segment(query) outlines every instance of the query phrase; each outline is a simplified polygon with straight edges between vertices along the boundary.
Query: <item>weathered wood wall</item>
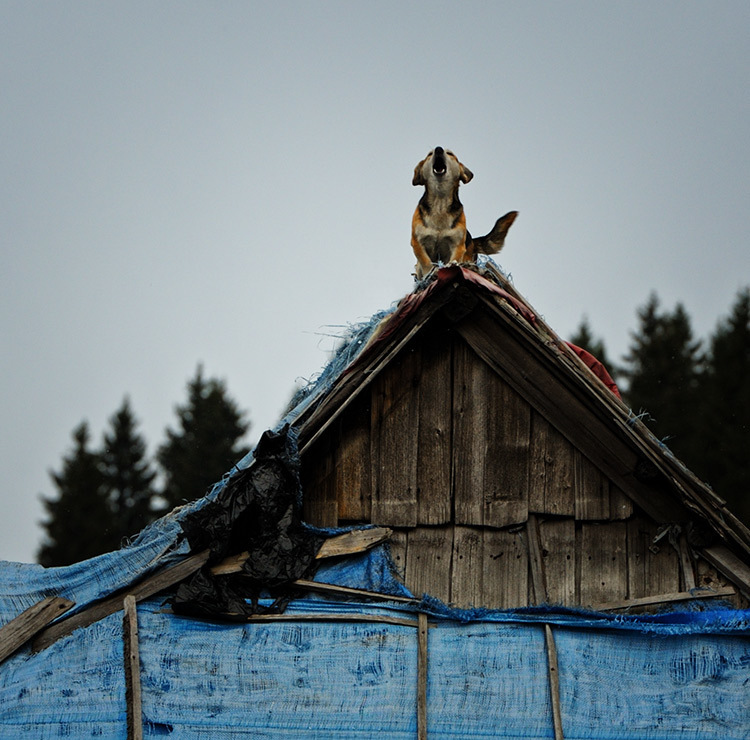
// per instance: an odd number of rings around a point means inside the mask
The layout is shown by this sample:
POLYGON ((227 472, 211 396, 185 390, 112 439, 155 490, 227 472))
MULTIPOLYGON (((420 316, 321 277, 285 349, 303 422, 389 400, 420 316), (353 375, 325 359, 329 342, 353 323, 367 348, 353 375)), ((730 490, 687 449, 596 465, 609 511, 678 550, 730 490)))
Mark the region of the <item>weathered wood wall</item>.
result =
MULTIPOLYGON (((370 522, 395 528, 391 551, 409 586, 416 594, 426 592, 454 604, 507 608, 534 603, 529 574, 529 516, 534 516, 548 601, 565 605, 594 605, 686 590, 695 585, 695 564, 681 559, 665 537, 658 547, 652 546, 658 528, 611 480, 449 329, 430 329, 412 341, 302 457, 306 520, 321 526, 370 522)), ((703 578, 716 578, 715 571, 705 571, 703 578)))

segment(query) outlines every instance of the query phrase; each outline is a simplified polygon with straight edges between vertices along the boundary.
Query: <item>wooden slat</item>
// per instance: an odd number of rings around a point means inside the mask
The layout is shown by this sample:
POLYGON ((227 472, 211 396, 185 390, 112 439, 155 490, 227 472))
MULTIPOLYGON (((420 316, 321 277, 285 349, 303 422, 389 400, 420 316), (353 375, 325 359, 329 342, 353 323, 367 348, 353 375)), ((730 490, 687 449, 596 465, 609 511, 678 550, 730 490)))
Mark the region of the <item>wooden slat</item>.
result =
POLYGON ((652 544, 660 526, 640 516, 627 521, 628 596, 631 600, 656 594, 672 593, 680 591, 680 576, 677 555, 666 539, 662 540, 657 548, 652 544))
POLYGON ((0 664, 4 661, 55 619, 63 614, 73 606, 74 602, 64 598, 50 596, 41 600, 27 609, 0 628, 0 664))
POLYGON ((418 616, 419 625, 418 628, 418 660, 417 713, 418 740, 427 740, 427 693, 428 671, 428 626, 427 615, 420 612, 418 616))
POLYGON ((453 452, 455 523, 465 525, 482 525, 484 512, 483 499, 485 462, 487 453, 486 432, 487 403, 484 394, 485 382, 488 377, 487 368, 476 360, 476 356, 465 343, 458 342, 454 349, 453 452))
POLYGON ((120 593, 106 598, 92 605, 83 611, 57 622, 41 632, 33 641, 32 648, 36 653, 79 628, 87 626, 120 610, 125 596, 132 595, 138 602, 176 584, 193 574, 207 562, 210 550, 205 550, 144 579, 144 580, 120 593))
POLYGON ((737 591, 732 587, 725 587, 712 590, 695 590, 691 592, 681 592, 661 594, 657 594, 645 597, 595 604, 590 607, 597 611, 615 611, 624 609, 639 608, 647 606, 658 606, 683 601, 688 601, 696 599, 725 598, 735 595, 737 591))
MULTIPOLYGON (((485 526, 502 527, 525 522, 529 511, 531 409, 529 405, 506 383, 495 372, 487 371, 486 376, 486 432, 487 456, 485 460, 484 484, 482 492, 484 506, 483 521, 485 526)), ((480 357, 476 357, 475 361, 484 364, 480 357)))
POLYGON ((370 405, 356 404, 348 413, 344 414, 339 424, 334 451, 334 491, 338 501, 338 521, 369 521, 371 514, 370 432, 370 405))
POLYGON ((417 483, 419 388, 420 356, 413 348, 408 348, 399 357, 372 385, 372 423, 371 428, 372 476, 372 521, 379 524, 394 526, 415 526, 417 522, 417 483))
POLYGON ((123 622, 124 657, 127 718, 127 740, 143 740, 143 734, 139 646, 136 601, 134 596, 129 595, 124 598, 123 607, 124 611, 123 622))
POLYGON ((626 525, 621 521, 599 524, 582 523, 580 532, 581 540, 580 556, 581 560, 580 601, 581 605, 620 600, 627 597, 628 586, 627 569, 626 525))
POLYGON ((391 558, 398 572, 405 581, 407 557, 407 535, 406 530, 400 530, 394 529, 389 540, 388 546, 390 551, 391 558))
POLYGON ((522 541, 519 533, 506 530, 484 529, 483 582, 484 606, 495 608, 510 608, 528 605, 528 557, 526 547, 522 541))
POLYGON ((419 385, 419 429, 417 477, 418 508, 417 523, 424 525, 437 525, 449 523, 451 518, 451 454, 452 432, 452 337, 444 332, 429 332, 420 346, 422 367, 419 385))
POLYGON ((547 595, 549 603, 570 606, 577 605, 576 598, 576 546, 575 521, 571 518, 542 521, 539 525, 539 533, 546 578, 547 595))
POLYGON ((539 514, 573 516, 575 512, 574 479, 575 475, 575 448, 542 416, 534 411, 531 418, 531 479, 529 499, 529 510, 539 514))
POLYGON ((682 579, 683 591, 690 591, 696 588, 695 570, 694 565, 685 534, 682 532, 678 539, 678 550, 682 579))
POLYGON ((419 527, 409 531, 407 535, 406 585, 417 598, 426 592, 447 603, 450 601, 451 589, 450 579, 451 573, 451 558, 453 534, 453 527, 419 527))
POLYGON ((738 586, 740 590, 746 598, 750 599, 750 567, 735 555, 725 546, 721 545, 702 549, 701 554, 728 579, 738 586))
POLYGON ((303 514, 305 521, 320 527, 336 527, 338 523, 338 505, 336 499, 333 450, 330 437, 323 437, 303 460, 301 476, 305 493, 303 500, 303 514))
POLYGON ((531 603, 536 605, 548 602, 548 598, 539 532, 539 527, 536 515, 530 513, 526 527, 526 532, 528 553, 531 576, 531 590, 532 598, 531 603))
MULTIPOLYGON (((387 541, 392 533, 391 529, 383 527, 374 527, 366 529, 358 529, 338 535, 330 537, 323 542, 316 554, 316 559, 321 559, 361 553, 387 541)), ((210 568, 212 575, 228 575, 242 572, 243 568, 249 557, 249 553, 245 551, 228 557, 210 568)))
POLYGON ((348 598, 361 598, 414 604, 419 602, 415 599, 387 594, 361 589, 339 586, 337 585, 303 579, 297 579, 293 585, 301 589, 316 592, 344 596, 348 598))
POLYGON ((616 520, 625 520, 632 516, 634 511, 634 507, 632 499, 627 496, 619 487, 610 482, 610 518, 616 520))
POLYGON ((555 740, 564 740, 560 694, 559 679, 559 670, 556 646, 551 626, 545 623, 545 639, 548 663, 548 679, 550 688, 550 692, 553 720, 553 728, 555 740))
POLYGON ((451 582, 450 601, 458 606, 466 608, 474 606, 486 606, 483 591, 483 569, 484 547, 482 528, 456 526, 454 531, 453 544, 453 552, 451 562, 451 582))
POLYGON ((609 479, 580 452, 576 450, 575 459, 575 518, 579 520, 586 520, 603 521, 611 518, 610 505, 610 488, 609 479))

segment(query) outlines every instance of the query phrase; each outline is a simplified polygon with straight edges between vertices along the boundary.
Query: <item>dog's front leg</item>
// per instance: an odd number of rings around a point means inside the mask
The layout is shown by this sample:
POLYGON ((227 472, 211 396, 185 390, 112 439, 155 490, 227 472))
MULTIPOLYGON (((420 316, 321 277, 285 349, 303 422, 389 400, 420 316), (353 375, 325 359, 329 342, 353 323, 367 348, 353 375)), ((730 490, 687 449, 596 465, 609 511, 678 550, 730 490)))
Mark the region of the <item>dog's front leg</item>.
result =
POLYGON ((421 280, 433 269, 433 263, 424 247, 418 241, 415 236, 412 236, 411 243, 413 251, 417 260, 416 271, 417 278, 421 280))

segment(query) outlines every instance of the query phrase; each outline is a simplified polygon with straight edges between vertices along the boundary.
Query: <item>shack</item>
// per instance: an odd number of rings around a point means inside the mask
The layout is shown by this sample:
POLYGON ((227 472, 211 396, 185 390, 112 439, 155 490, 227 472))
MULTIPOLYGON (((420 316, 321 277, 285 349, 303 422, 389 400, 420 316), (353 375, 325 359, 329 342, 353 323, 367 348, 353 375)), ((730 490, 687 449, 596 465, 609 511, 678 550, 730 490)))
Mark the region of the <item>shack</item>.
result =
POLYGON ((0 576, 0 738, 136 737, 213 738, 579 738, 651 740, 750 737, 750 531, 623 404, 608 372, 589 354, 562 341, 489 260, 474 269, 444 267, 395 306, 352 332, 315 383, 303 391, 283 420, 203 498, 152 524, 128 547, 63 569, 3 562, 0 576))

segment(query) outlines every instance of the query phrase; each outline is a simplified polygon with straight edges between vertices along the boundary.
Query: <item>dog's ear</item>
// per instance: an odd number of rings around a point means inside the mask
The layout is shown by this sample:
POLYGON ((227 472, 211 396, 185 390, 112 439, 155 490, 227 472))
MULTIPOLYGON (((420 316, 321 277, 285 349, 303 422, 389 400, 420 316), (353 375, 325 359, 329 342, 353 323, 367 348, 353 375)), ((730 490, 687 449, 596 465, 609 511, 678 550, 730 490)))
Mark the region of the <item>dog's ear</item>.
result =
POLYGON ((473 173, 459 161, 460 175, 460 181, 465 184, 471 181, 473 177, 473 173))
POLYGON ((416 186, 422 185, 423 186, 427 184, 422 173, 423 166, 427 158, 425 158, 417 164, 414 170, 414 174, 412 182, 413 185, 416 186))

